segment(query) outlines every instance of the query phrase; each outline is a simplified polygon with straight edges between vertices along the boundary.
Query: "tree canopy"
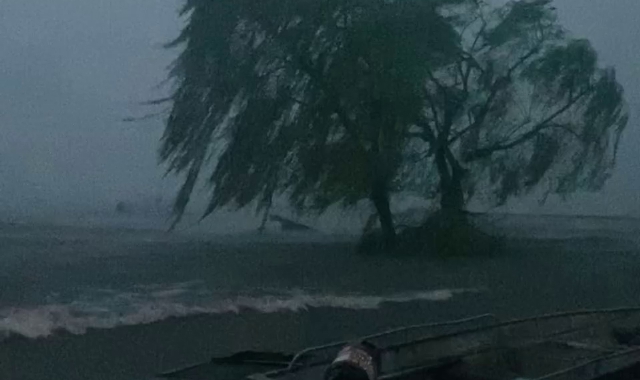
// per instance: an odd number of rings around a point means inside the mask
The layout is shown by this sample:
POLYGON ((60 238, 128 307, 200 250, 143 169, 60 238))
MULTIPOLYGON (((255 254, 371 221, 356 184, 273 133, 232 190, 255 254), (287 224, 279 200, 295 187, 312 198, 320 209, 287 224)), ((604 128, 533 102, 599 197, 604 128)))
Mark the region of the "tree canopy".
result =
POLYGON ((599 190, 612 172, 619 138, 628 120, 621 86, 616 81, 614 69, 597 67, 597 54, 587 40, 569 38, 558 24, 550 0, 513 1, 495 10, 481 3, 471 3, 462 22, 455 26, 463 46, 456 61, 431 72, 426 88, 426 110, 421 121, 417 123, 415 137, 432 148, 429 158, 419 165, 409 161, 408 171, 415 181, 415 169, 424 170, 431 176, 436 171, 443 207, 461 208, 472 197, 479 194, 486 201, 501 204, 511 197, 541 186, 545 193, 567 194, 580 189, 599 190))
POLYGON ((332 204, 352 205, 363 199, 371 199, 391 244, 395 233, 389 206, 389 194, 415 188, 427 197, 439 197, 442 208, 459 211, 476 195, 496 204, 541 185, 551 193, 567 194, 578 189, 599 190, 612 171, 618 140, 627 122, 622 90, 612 68, 598 68, 597 55, 587 40, 570 39, 559 26, 549 0, 516 0, 496 9, 474 0, 188 0, 182 11, 188 22, 179 37, 168 46, 183 48, 170 73, 176 85, 160 153, 170 170, 186 176, 174 206, 178 221, 202 173, 213 191, 205 216, 222 206, 244 207, 257 200, 258 210, 270 207, 273 195, 285 195, 297 209, 322 211, 332 204))

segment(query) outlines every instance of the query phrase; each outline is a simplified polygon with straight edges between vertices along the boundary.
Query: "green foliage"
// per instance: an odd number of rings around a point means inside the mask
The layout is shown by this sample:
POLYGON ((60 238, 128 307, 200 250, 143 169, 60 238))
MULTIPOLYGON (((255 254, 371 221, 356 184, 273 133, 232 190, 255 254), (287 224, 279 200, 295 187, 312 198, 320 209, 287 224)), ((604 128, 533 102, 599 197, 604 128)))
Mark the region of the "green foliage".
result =
POLYGON ((531 1, 512 1, 502 8, 497 10, 498 15, 495 21, 497 21, 495 27, 488 29, 483 37, 484 43, 490 47, 494 48, 525 39, 530 39, 532 32, 545 33, 553 32, 558 33, 555 29, 556 18, 550 7, 552 0, 533 0, 531 1))
POLYGON ((170 163, 170 170, 187 174, 176 204, 176 216, 181 214, 201 172, 212 162, 214 169, 208 181, 214 190, 207 213, 226 205, 243 207, 258 199, 258 206, 267 207, 274 193, 286 193, 296 206, 320 211, 337 202, 349 205, 369 196, 373 181, 391 182, 401 162, 405 131, 422 111, 421 92, 428 67, 450 60, 457 48, 455 32, 435 8, 443 1, 417 0, 390 1, 380 0, 259 0, 190 0, 182 13, 190 17, 181 35, 172 45, 184 48, 171 73, 178 87, 173 97, 173 108, 162 143, 161 158, 170 163))
POLYGON ((559 101, 565 100, 569 96, 576 95, 588 90, 593 76, 597 68, 597 55, 587 40, 572 40, 566 45, 550 47, 547 52, 531 62, 527 68, 522 72, 522 77, 537 86, 539 92, 535 94, 539 100, 550 98, 559 101))
POLYGON ((182 14, 189 18, 183 31, 171 45, 183 48, 170 73, 176 84, 160 154, 170 171, 186 175, 174 208, 178 221, 203 171, 213 192, 205 215, 223 206, 245 207, 257 201, 258 209, 269 207, 274 194, 286 195, 296 208, 321 212, 333 204, 352 205, 371 196, 374 185, 389 191, 419 190, 428 198, 462 190, 459 207, 474 196, 498 204, 541 186, 547 193, 567 194, 581 189, 598 190, 612 173, 619 138, 628 120, 621 86, 617 83, 614 69, 599 67, 596 53, 587 40, 568 38, 558 23, 550 0, 519 0, 495 9, 478 0, 188 0, 182 14))
POLYGON ((440 193, 450 191, 445 185, 456 177, 462 183, 467 201, 476 196, 495 204, 502 204, 511 198, 542 186, 546 194, 555 193, 563 195, 579 190, 599 190, 610 175, 614 164, 618 138, 627 124, 627 115, 621 86, 615 81, 615 70, 598 68, 596 53, 587 40, 567 38, 557 21, 550 0, 511 1, 502 8, 494 9, 476 2, 456 27, 461 40, 463 52, 456 61, 442 66, 433 72, 426 97, 426 113, 420 125, 425 144, 432 147, 431 153, 419 166, 426 170, 436 167, 440 182, 431 182, 432 189, 426 189, 425 193, 432 192, 435 185, 440 193), (438 148, 446 155, 446 167, 435 166, 438 148))

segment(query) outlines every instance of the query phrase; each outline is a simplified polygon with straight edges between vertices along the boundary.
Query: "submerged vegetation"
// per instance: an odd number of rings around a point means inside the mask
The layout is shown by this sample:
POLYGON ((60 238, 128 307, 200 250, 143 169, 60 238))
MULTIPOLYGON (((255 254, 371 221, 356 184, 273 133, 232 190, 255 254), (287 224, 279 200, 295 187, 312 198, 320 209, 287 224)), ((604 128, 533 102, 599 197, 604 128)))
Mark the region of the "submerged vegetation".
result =
POLYGON ((580 190, 595 191, 602 187, 614 167, 618 141, 628 121, 622 91, 612 68, 600 68, 590 41, 572 38, 559 26, 550 0, 519 0, 497 8, 476 0, 187 0, 181 14, 188 19, 180 36, 168 46, 183 49, 169 74, 176 85, 159 154, 171 171, 185 176, 174 207, 177 224, 201 175, 212 190, 205 216, 224 206, 253 207, 267 215, 275 197, 287 198, 298 211, 321 213, 334 204, 348 208, 368 199, 375 210, 361 243, 364 248, 427 250, 461 252, 498 243, 475 228, 463 210, 471 199, 497 205, 537 188, 543 193, 564 195, 580 190), (419 226, 397 231, 390 205, 390 196, 410 191, 438 203, 441 209, 419 226))

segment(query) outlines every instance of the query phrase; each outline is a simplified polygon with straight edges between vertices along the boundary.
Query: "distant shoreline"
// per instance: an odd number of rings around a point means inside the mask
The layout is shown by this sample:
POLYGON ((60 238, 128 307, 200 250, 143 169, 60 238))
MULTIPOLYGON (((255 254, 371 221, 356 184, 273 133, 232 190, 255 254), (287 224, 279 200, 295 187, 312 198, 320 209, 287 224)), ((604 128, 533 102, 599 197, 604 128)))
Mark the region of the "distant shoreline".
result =
MULTIPOLYGON (((56 227, 65 228, 75 228, 101 230, 116 230, 136 232, 144 232, 164 234, 168 236, 193 236, 208 235, 213 237, 220 236, 234 236, 238 237, 257 234, 257 228, 249 228, 237 229, 226 232, 217 231, 213 228, 209 228, 206 222, 187 225, 179 225, 172 232, 168 219, 164 218, 162 220, 152 217, 125 216, 116 214, 97 214, 87 213, 76 218, 72 217, 60 218, 48 217, 34 217, 26 216, 19 218, 4 218, 0 214, 0 229, 25 226, 32 226, 46 228, 56 227)), ((469 215, 473 217, 499 218, 503 217, 593 220, 628 221, 640 221, 640 216, 595 214, 526 213, 516 212, 495 212, 469 211, 469 215)), ((266 231, 263 236, 292 236, 308 234, 309 236, 318 235, 329 237, 358 238, 361 232, 360 228, 338 233, 315 229, 307 232, 275 231, 266 231)))

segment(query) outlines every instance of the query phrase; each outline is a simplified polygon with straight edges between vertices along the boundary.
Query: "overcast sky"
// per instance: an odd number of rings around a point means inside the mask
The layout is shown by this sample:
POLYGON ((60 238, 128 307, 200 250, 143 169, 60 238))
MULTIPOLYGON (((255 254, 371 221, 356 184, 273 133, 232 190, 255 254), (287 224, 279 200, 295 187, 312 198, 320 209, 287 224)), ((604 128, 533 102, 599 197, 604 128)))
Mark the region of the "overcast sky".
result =
MULTIPOLYGON (((175 181, 162 181, 164 170, 157 165, 157 145, 163 126, 160 120, 140 124, 122 123, 121 118, 145 113, 139 102, 162 96, 164 92, 156 87, 166 76, 165 69, 177 52, 163 50, 159 45, 175 37, 182 25, 175 12, 183 2, 166 0, 0 0, 0 210, 8 207, 26 210, 55 207, 110 205, 118 199, 147 195, 170 194, 175 187, 175 181)), ((638 172, 640 136, 636 115, 640 102, 640 0, 556 0, 563 24, 576 36, 590 38, 604 64, 617 66, 620 81, 625 87, 632 117, 621 147, 617 172, 603 193, 575 201, 571 207, 587 212, 640 215, 640 176, 638 172)))
POLYGON ((146 194, 152 195, 169 190, 161 182, 163 171, 157 164, 156 148, 162 129, 162 121, 140 124, 122 123, 123 118, 149 111, 138 104, 163 94, 156 86, 166 77, 165 69, 175 54, 158 46, 176 36, 181 25, 176 15, 177 2, 153 0, 0 0, 0 122, 0 202, 21 208, 67 206, 89 207, 146 194))

